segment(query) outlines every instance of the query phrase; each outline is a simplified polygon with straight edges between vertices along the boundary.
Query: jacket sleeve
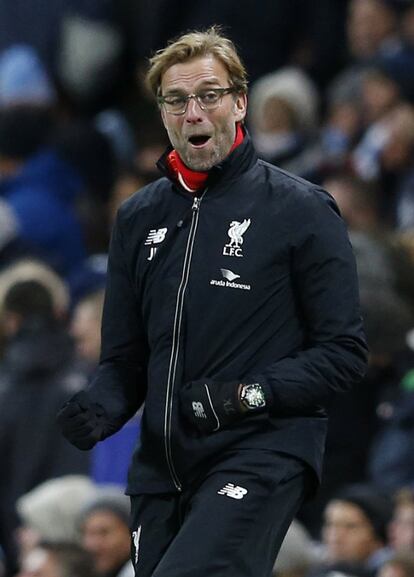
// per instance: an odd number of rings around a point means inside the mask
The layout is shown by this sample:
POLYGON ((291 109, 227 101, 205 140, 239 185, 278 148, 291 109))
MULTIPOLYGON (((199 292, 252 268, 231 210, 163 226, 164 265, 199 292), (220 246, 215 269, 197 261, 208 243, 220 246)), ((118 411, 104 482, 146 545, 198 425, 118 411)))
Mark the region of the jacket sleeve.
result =
POLYGON ((87 390, 91 400, 103 406, 110 420, 112 432, 116 431, 133 416, 143 403, 146 395, 148 348, 139 305, 137 300, 131 273, 128 267, 123 246, 120 219, 119 214, 111 238, 108 261, 108 270, 101 332, 102 338, 100 361, 98 368, 87 390))
POLYGON ((364 377, 367 360, 367 350, 359 307, 358 283, 354 257, 345 226, 334 201, 325 191, 318 189, 306 201, 305 211, 298 206, 294 221, 295 239, 291 247, 291 271, 293 287, 305 334, 305 345, 299 350, 252 375, 256 382, 262 383, 272 401, 271 412, 275 414, 310 414, 327 405, 335 394, 349 389, 364 377))

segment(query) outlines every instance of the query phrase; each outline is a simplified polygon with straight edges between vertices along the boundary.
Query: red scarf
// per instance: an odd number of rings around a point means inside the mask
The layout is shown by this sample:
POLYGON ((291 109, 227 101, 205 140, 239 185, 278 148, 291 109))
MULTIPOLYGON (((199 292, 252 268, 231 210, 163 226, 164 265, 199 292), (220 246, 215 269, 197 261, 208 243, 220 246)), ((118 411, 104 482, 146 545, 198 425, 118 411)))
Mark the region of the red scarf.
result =
MULTIPOLYGON (((186 166, 176 150, 172 150, 167 157, 167 165, 178 182, 188 191, 194 193, 203 188, 210 172, 194 171, 186 166)), ((243 142, 244 136, 240 123, 237 123, 236 134, 234 142, 230 150, 229 154, 238 146, 243 142)))

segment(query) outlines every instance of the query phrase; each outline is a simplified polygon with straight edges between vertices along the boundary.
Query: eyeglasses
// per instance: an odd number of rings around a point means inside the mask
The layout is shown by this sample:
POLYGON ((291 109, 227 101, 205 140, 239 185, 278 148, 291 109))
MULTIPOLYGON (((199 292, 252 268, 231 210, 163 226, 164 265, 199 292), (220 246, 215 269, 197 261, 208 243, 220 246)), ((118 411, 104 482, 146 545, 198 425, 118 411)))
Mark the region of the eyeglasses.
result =
POLYGON ((175 115, 183 115, 186 111, 190 100, 194 98, 199 106, 204 111, 212 111, 220 106, 224 95, 236 92, 235 87, 229 87, 225 88, 211 88, 200 91, 196 93, 185 95, 181 94, 162 96, 157 97, 157 101, 160 106, 164 106, 165 112, 175 115))

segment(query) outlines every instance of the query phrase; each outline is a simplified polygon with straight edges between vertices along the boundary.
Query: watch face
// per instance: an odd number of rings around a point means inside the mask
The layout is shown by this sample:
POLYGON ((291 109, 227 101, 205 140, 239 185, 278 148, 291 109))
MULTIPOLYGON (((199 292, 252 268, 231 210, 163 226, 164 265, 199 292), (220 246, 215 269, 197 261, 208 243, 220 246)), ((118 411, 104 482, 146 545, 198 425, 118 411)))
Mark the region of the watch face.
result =
POLYGON ((262 387, 258 384, 250 384, 243 387, 241 394, 241 400, 245 406, 249 409, 253 409, 262 408, 266 406, 266 402, 264 393, 262 387))

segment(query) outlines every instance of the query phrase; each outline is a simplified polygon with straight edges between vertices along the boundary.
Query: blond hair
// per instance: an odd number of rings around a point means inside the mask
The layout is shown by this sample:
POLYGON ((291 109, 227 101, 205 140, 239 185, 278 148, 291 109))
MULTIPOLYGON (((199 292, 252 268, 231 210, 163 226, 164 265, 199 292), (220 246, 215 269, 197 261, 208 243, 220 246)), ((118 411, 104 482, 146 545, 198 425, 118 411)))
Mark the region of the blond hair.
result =
POLYGON ((187 33, 172 41, 163 49, 157 51, 149 61, 150 65, 146 78, 147 86, 154 95, 159 95, 162 78, 167 69, 178 63, 183 63, 199 57, 214 56, 224 65, 228 72, 231 86, 239 93, 247 93, 247 72, 232 41, 221 34, 220 26, 213 26, 204 31, 194 31, 187 33))

